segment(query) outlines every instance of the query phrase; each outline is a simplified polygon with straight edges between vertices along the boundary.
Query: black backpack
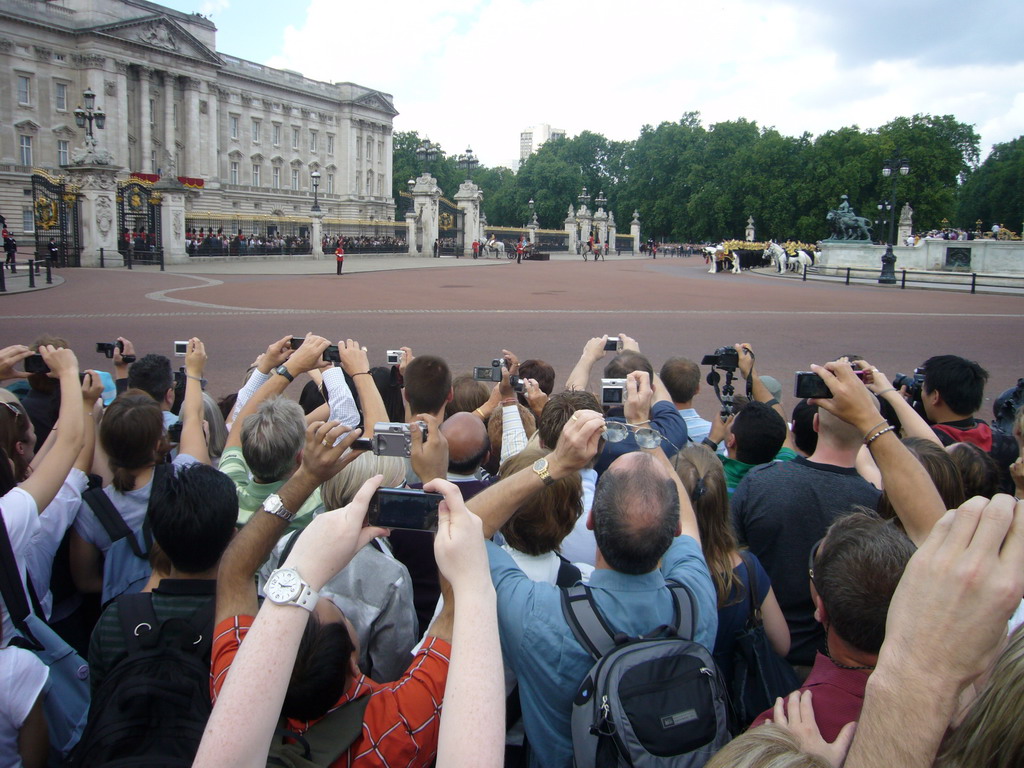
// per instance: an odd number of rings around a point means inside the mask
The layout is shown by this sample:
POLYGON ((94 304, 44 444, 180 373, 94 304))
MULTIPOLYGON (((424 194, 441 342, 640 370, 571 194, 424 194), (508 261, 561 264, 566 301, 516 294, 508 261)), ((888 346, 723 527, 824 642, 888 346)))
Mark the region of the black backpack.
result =
POLYGON ((700 768, 729 740, 726 687, 709 651, 692 639, 697 620, 695 599, 685 584, 669 581, 674 610, 673 625, 659 627, 647 635, 633 638, 615 631, 600 614, 589 587, 581 584, 562 591, 562 612, 578 642, 595 660, 573 701, 571 728, 576 768, 650 768, 668 766, 675 768, 700 768))
POLYGON ((128 656, 115 665, 94 694, 86 728, 68 764, 74 768, 187 768, 192 765, 211 710, 209 684, 214 604, 213 598, 189 618, 175 618, 160 622, 155 613, 150 592, 120 596, 117 601, 121 626, 128 651, 128 656))

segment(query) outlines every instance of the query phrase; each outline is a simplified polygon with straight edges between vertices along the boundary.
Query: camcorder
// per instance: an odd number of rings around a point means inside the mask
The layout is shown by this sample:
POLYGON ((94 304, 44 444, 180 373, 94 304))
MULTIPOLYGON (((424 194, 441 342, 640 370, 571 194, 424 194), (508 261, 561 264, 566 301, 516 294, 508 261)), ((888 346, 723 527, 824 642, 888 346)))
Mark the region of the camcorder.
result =
POLYGON ((411 436, 411 428, 416 427, 422 431, 422 439, 426 441, 428 434, 428 425, 422 421, 411 424, 396 422, 375 422, 373 436, 369 438, 357 438, 352 445, 352 450, 370 450, 373 454, 383 456, 393 456, 407 458, 411 456, 412 443, 411 436))
POLYGON ((612 379, 603 379, 601 381, 601 403, 603 407, 621 406, 624 404, 626 379, 622 378, 612 379))
POLYGON ((401 488, 381 488, 375 491, 368 505, 368 525, 387 528, 434 532, 438 529, 438 514, 439 504, 443 499, 443 495, 417 489, 401 488))
POLYGON ((123 355, 124 343, 119 340, 111 343, 105 342, 96 342, 96 352, 104 354, 107 359, 112 359, 115 351, 122 353, 122 363, 129 364, 136 362, 136 355, 123 355))
MULTIPOLYGON (((185 367, 182 367, 178 370, 173 372, 174 389, 184 391, 187 381, 187 375, 185 367)), ((207 383, 207 379, 203 378, 200 381, 202 390, 205 390, 207 383)))
POLYGON ((892 386, 899 391, 904 386, 912 404, 922 401, 923 387, 925 376, 925 372, 923 368, 915 368, 912 375, 897 373, 892 382, 892 386))
MULTIPOLYGON (((712 354, 706 355, 702 358, 701 364, 712 366, 712 370, 708 374, 706 378, 707 383, 713 387, 722 407, 720 413, 723 419, 732 415, 735 410, 733 378, 739 366, 739 353, 734 347, 724 346, 715 350, 712 354), (725 380, 720 389, 721 376, 718 370, 725 371, 725 380)), ((748 390, 751 385, 748 381, 748 390)))
POLYGON ((481 366, 473 368, 473 379, 478 381, 493 382, 500 382, 502 377, 502 369, 505 364, 504 358, 493 359, 490 366, 481 366))

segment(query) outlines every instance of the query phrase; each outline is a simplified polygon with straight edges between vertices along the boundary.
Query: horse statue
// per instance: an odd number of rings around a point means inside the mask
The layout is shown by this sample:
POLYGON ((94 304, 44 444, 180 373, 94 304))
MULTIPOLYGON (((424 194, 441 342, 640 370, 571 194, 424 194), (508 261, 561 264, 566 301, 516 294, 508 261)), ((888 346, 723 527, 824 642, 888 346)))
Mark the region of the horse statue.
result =
POLYGON ((492 236, 484 243, 483 250, 486 255, 493 255, 499 259, 506 256, 506 247, 504 243, 492 236))
POLYGON ((768 258, 773 266, 774 265, 779 273, 786 271, 788 264, 788 256, 785 250, 778 244, 771 240, 764 251, 762 258, 768 258))
POLYGON ((852 211, 829 210, 826 218, 833 231, 833 240, 853 240, 872 241, 871 222, 866 218, 854 215, 852 211))

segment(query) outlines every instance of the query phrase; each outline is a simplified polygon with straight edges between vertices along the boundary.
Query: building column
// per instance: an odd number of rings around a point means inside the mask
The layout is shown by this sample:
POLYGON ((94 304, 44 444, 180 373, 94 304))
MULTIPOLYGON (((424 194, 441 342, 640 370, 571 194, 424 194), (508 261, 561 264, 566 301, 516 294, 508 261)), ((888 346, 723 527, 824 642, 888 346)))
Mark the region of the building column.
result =
POLYGON ((179 175, 194 177, 200 176, 200 159, 201 140, 199 128, 199 81, 193 78, 187 77, 183 79, 184 97, 184 134, 185 156, 183 166, 179 171, 179 175))
POLYGON ((154 70, 149 67, 138 67, 139 75, 139 103, 138 107, 140 131, 139 135, 140 157, 139 167, 142 173, 152 174, 155 170, 152 166, 152 127, 150 121, 149 105, 151 92, 150 83, 154 70))
POLYGON ((176 136, 173 115, 177 78, 172 72, 163 72, 164 100, 164 123, 163 140, 165 155, 161 160, 159 164, 163 169, 165 175, 175 179, 180 173, 177 169, 176 136))
POLYGON ((207 81, 207 111, 205 151, 203 157, 203 169, 202 173, 208 182, 215 182, 214 186, 218 186, 221 173, 218 154, 221 128, 219 114, 219 106, 220 90, 214 81, 207 81))
POLYGON ((116 108, 112 119, 108 118, 112 126, 116 126, 115 135, 115 161, 118 165, 129 168, 129 149, 128 134, 129 130, 128 97, 128 82, 127 78, 129 63, 124 61, 115 61, 116 75, 116 108))

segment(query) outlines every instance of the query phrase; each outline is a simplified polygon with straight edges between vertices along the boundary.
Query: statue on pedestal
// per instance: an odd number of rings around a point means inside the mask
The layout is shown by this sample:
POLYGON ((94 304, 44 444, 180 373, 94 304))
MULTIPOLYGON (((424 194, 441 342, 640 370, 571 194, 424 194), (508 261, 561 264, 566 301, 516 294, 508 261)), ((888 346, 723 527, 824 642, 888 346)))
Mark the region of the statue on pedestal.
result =
POLYGON ((871 223, 868 219, 856 215, 848 200, 848 196, 844 194, 841 198, 841 204, 835 209, 829 210, 826 218, 832 230, 831 240, 862 241, 870 242, 872 238, 871 223))

